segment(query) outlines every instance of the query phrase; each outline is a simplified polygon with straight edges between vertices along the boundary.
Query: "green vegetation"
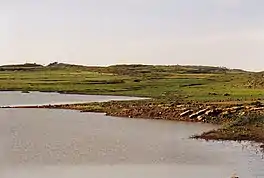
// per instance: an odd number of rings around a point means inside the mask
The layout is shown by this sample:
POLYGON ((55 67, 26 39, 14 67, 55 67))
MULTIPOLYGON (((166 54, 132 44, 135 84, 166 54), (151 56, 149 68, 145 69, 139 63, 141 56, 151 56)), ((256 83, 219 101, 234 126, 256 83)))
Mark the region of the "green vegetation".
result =
POLYGON ((191 101, 214 101, 255 100, 263 98, 263 92, 262 88, 258 88, 248 87, 247 82, 253 74, 239 70, 229 70, 224 68, 197 66, 159 66, 137 65, 121 65, 106 67, 89 67, 54 63, 47 66, 42 66, 35 64, 18 65, 0 67, 0 90, 41 91, 54 91, 62 93, 73 93, 92 94, 115 95, 142 96, 146 97, 175 99, 174 98, 191 101), (36 66, 35 68, 31 66, 36 66))
POLYGON ((240 106, 244 106, 250 103, 261 103, 264 98, 264 77, 263 73, 256 73, 233 69, 229 69, 221 67, 199 66, 179 66, 181 65, 169 66, 135 65, 118 65, 106 67, 83 66, 57 63, 52 63, 46 66, 35 64, 14 65, 0 66, 0 90, 19 91, 25 92, 34 91, 85 94, 117 95, 149 97, 153 100, 136 101, 97 103, 78 105, 72 105, 60 106, 57 108, 64 108, 77 109, 83 111, 88 111, 105 112, 110 115, 140 118, 149 118, 206 122, 220 124, 224 124, 222 129, 203 134, 201 138, 212 139, 252 140, 264 142, 263 106, 249 106, 244 110, 232 110, 231 107, 240 106), (194 119, 186 117, 180 117, 182 112, 188 110, 197 112, 202 109, 206 110, 210 106, 211 112, 219 115, 200 117, 194 119), (218 111, 213 109, 218 107, 218 111), (221 114, 217 113, 221 110, 221 114))
POLYGON ((253 140, 257 142, 261 142, 264 143, 264 135, 263 137, 264 130, 263 132, 264 124, 264 115, 260 115, 253 113, 255 114, 249 114, 245 116, 237 116, 233 121, 228 123, 225 125, 220 129, 207 132, 199 136, 194 137, 206 139, 223 140, 234 140, 238 141, 245 140, 253 140))

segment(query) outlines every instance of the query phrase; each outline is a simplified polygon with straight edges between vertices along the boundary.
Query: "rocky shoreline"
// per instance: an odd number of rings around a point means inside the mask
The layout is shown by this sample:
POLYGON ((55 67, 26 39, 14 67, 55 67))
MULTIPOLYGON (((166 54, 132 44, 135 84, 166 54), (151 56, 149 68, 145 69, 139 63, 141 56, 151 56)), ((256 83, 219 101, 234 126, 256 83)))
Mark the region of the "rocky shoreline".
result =
POLYGON ((211 104, 213 103, 192 103, 164 102, 157 100, 142 100, 140 101, 114 101, 99 103, 71 104, 53 105, 31 106, 26 106, 4 107, 5 108, 37 108, 60 109, 65 109, 78 110, 82 112, 99 112, 111 116, 134 118, 155 119, 169 120, 193 122, 199 122, 217 124, 222 126, 220 129, 194 136, 193 138, 200 138, 208 140, 234 140, 239 141, 244 140, 260 142, 264 144, 264 104, 260 102, 254 102, 241 104, 227 103, 211 104))

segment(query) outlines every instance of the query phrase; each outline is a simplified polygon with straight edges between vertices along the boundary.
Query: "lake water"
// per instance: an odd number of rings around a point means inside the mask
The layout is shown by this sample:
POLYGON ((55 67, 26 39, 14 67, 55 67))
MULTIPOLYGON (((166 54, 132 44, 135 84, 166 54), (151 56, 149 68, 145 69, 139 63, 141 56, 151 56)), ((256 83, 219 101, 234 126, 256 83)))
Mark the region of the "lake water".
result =
POLYGON ((65 94, 42 92, 30 92, 30 94, 26 93, 19 92, 10 92, 6 91, 8 92, 0 92, 0 106, 13 106, 17 105, 21 106, 28 105, 34 105, 55 104, 70 104, 75 103, 96 102, 100 102, 114 100, 125 100, 140 99, 144 99, 142 98, 133 97, 117 96, 110 96, 90 95, 85 95, 69 94, 65 94))
MULTIPOLYGON (((64 110, 32 109, 0 109, 0 178, 86 178, 90 177, 99 178, 194 178, 229 178, 232 172, 236 172, 243 178, 264 178, 264 161, 261 154, 256 154, 253 148, 242 149, 242 144, 234 142, 208 142, 189 139, 189 136, 209 130, 216 127, 208 124, 188 123, 168 121, 119 118, 106 116, 102 114, 88 113, 81 113, 76 111, 64 110)), ((69 102, 102 101, 113 99, 132 99, 125 97, 85 96, 52 94, 44 93, 22 94, 18 92, 6 92, 0 94, 0 105, 36 104, 69 102)))

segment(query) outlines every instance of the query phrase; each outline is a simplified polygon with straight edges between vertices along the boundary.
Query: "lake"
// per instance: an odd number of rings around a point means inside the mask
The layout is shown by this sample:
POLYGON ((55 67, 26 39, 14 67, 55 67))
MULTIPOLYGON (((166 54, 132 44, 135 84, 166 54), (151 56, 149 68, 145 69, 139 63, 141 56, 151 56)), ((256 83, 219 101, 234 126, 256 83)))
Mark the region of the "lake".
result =
POLYGON ((0 106, 13 106, 20 105, 18 106, 31 105, 35 105, 56 104, 71 104, 75 103, 96 102, 101 102, 113 100, 124 100, 145 99, 143 98, 134 97, 116 96, 109 96, 91 95, 87 95, 67 94, 63 94, 48 92, 37 92, 23 93, 18 91, 12 92, 7 92, 0 92, 0 106))
MULTIPOLYGON (((254 147, 243 148, 249 143, 225 142, 209 142, 189 139, 189 136, 216 128, 217 127, 209 124, 189 123, 170 121, 134 119, 111 117, 96 113, 81 113, 77 111, 65 110, 35 109, 0 109, 0 178, 55 178, 59 177, 68 178, 85 178, 89 177, 102 178, 176 178, 229 178, 232 173, 236 172, 243 178, 264 178, 264 161, 261 154, 256 153, 254 147)), ((0 105, 23 105, 76 102, 118 100, 133 99, 128 97, 70 95, 34 92, 29 94, 23 94, 19 92, 0 92, 0 105)))

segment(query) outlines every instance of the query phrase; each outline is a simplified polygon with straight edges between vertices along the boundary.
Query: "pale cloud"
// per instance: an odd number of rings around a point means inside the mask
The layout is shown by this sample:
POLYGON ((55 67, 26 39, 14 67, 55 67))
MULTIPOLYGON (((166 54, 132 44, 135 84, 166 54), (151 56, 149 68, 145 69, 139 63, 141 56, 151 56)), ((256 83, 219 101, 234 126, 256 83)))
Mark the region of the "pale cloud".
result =
POLYGON ((253 70, 264 70, 264 51, 264 13, 262 9, 264 1, 260 0, 146 0, 111 0, 41 0, 37 1, 29 0, 0 1, 0 38, 0 63, 13 63, 34 62, 46 64, 54 61, 76 63, 88 65, 106 65, 118 63, 178 64, 192 64, 226 66, 232 68, 241 68, 253 70))

